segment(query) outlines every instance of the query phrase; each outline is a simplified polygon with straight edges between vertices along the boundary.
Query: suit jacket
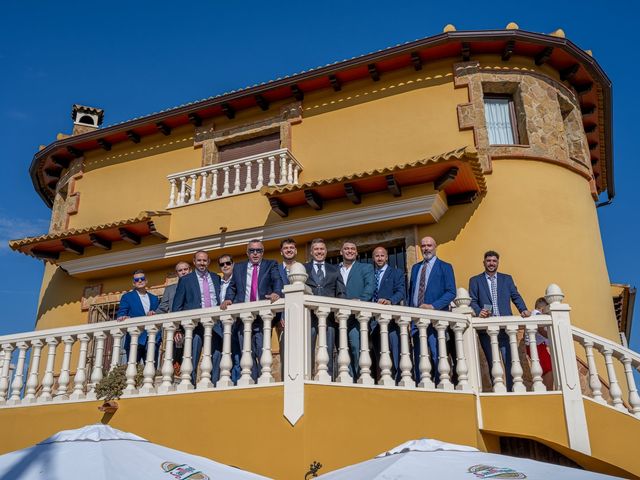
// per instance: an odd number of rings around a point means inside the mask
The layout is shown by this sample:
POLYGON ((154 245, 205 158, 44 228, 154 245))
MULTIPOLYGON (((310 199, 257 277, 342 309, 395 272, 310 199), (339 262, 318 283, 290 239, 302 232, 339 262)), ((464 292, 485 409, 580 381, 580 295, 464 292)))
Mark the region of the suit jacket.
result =
POLYGON ((364 301, 371 301, 376 286, 373 265, 356 261, 355 261, 350 268, 346 284, 346 298, 351 299, 358 299, 364 301))
POLYGON ((406 293, 405 277, 402 271, 389 265, 388 265, 382 277, 378 291, 378 298, 389 300, 394 305, 399 305, 405 301, 406 293))
POLYGON ((436 259, 427 282, 424 298, 418 300, 418 304, 414 306, 414 290, 419 288, 419 282, 418 275, 423 262, 417 263, 412 267, 409 293, 409 298, 410 306, 417 307, 424 303, 433 305, 434 309, 439 310, 448 310, 450 302, 456 298, 456 292, 455 279, 452 265, 437 258, 436 259))
POLYGON ((173 300, 177 289, 177 282, 167 286, 164 291, 158 307, 155 312, 161 314, 164 313, 168 313, 172 311, 173 300))
MULTIPOLYGON (((263 259, 260 264, 258 276, 258 300, 264 300, 266 296, 275 293, 282 297, 282 287, 283 285, 277 262, 273 260, 269 260, 263 259)), ((249 261, 234 264, 232 279, 227 290, 225 300, 230 300, 234 303, 241 303, 245 302, 247 273, 249 261)))
MULTIPOLYGON (((498 307, 500 316, 505 316, 512 315, 511 300, 515 304, 519 312, 527 310, 526 304, 519 293, 515 284, 511 276, 507 274, 497 272, 497 287, 498 307)), ((492 304, 491 292, 484 272, 469 279, 469 292, 472 300, 471 306, 477 316, 485 304, 492 304)))
POLYGON ((287 273, 283 263, 281 262, 279 263, 278 264, 278 270, 282 283, 283 286, 289 284, 289 281, 287 273))
MULTIPOLYGON (((202 308, 202 302, 199 281, 196 270, 179 279, 172 305, 171 311, 181 311, 193 309, 198 309, 202 308)), ((208 272, 213 282, 215 293, 215 297, 219 305, 221 303, 220 296, 220 277, 214 273, 208 272)))
POLYGON ((314 295, 341 298, 346 298, 346 289, 338 267, 327 263, 324 264, 325 274, 324 280, 321 285, 316 281, 313 262, 309 262, 304 265, 308 275, 306 285, 310 287, 314 295))
MULTIPOLYGON (((119 308, 115 318, 118 318, 123 316, 132 317, 143 317, 146 315, 142 303, 138 294, 134 289, 122 295, 120 301, 119 308)), ((159 305, 159 301, 157 296, 147 292, 150 302, 150 311, 155 311, 159 305)), ((146 345, 147 341, 147 334, 146 330, 143 330, 140 335, 138 341, 138 345, 146 345)))

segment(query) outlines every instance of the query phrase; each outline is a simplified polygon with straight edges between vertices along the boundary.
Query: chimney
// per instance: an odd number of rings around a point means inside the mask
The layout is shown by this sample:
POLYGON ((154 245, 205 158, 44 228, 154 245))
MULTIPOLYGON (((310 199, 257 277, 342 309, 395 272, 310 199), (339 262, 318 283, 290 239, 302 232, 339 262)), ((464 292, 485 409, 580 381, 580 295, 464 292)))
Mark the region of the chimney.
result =
POLYGON ((72 108, 72 118, 74 123, 72 135, 73 136, 96 130, 102 124, 104 111, 99 108, 90 107, 77 104, 74 104, 72 108))

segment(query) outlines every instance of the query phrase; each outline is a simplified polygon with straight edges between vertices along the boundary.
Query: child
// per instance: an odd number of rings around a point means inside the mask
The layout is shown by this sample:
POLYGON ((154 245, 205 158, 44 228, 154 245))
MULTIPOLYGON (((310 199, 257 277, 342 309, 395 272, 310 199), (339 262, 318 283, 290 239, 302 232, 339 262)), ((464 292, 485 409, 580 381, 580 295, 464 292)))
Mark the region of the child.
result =
MULTIPOLYGON (((536 346, 540 363, 542 370, 542 381, 548 391, 553 389, 553 385, 552 364, 549 352, 547 348, 548 343, 546 327, 541 326, 536 333, 536 346)), ((532 312, 532 316, 535 315, 541 314, 548 305, 547 301, 542 296, 535 301, 535 308, 532 312)), ((525 334, 525 342, 527 354, 530 356, 529 336, 525 334)))

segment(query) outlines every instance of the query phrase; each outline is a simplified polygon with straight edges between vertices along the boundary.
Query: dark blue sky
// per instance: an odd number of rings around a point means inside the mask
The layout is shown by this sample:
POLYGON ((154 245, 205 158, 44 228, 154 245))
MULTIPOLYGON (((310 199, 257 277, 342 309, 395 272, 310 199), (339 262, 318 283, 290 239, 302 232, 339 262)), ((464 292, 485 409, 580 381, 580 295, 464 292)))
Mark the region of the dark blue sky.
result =
MULTIPOLYGON (((33 328, 43 264, 36 260, 8 250, 7 240, 47 232, 50 212, 32 189, 27 168, 39 145, 52 142, 58 132, 71 132, 70 108, 74 102, 105 109, 105 124, 111 124, 185 103, 441 32, 448 22, 460 30, 501 29, 513 20, 524 30, 547 33, 563 27, 569 39, 582 48, 591 50, 614 84, 614 137, 616 197, 612 205, 598 210, 610 278, 615 282, 640 285, 640 258, 635 245, 639 230, 636 195, 640 176, 634 162, 637 156, 634 140, 638 106, 636 86, 639 70, 635 50, 637 21, 624 2, 547 2, 332 2, 168 2, 164 1, 58 2, 4 0, 0 12, 0 129, 4 180, 0 208, 0 297, 6 305, 0 319, 0 335, 33 328)), ((635 326, 632 347, 640 351, 640 319, 635 326)), ((552 241, 538 252, 543 263, 546 249, 554 248, 552 241)))

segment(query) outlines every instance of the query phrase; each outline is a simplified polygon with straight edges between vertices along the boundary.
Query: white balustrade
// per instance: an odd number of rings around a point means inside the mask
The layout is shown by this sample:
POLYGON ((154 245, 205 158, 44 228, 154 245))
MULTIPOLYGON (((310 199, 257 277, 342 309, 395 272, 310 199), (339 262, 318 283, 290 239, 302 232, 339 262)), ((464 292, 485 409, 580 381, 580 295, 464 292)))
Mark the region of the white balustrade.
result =
MULTIPOLYGON (((54 366, 56 353, 56 349, 58 342, 55 337, 48 337, 46 341, 48 349, 48 353, 44 376, 42 382, 42 390, 41 394, 38 398, 39 401, 44 402, 50 401, 54 398, 52 393, 54 382, 54 366)), ((0 393, 0 399, 1 397, 1 391, 0 393)))
POLYGON ((2 367, 0 370, 0 404, 5 403, 7 396, 9 388, 9 373, 10 369, 11 359, 12 352, 14 348, 12 344, 2 344, 2 359, 3 357, 2 367))
POLYGON ((470 390, 468 379, 468 374, 469 370, 466 359, 463 335, 467 327, 467 325, 463 322, 456 322, 452 328, 454 332, 456 349, 456 371, 458 379, 456 390, 460 390, 465 391, 470 390))
POLYGON ((229 387, 233 385, 231 378, 232 361, 231 352, 231 342, 232 330, 234 319, 231 315, 223 315, 220 317, 223 327, 223 349, 220 364, 220 378, 215 386, 222 388, 229 387))
POLYGON ((399 366, 401 373, 401 377, 398 384, 403 387, 415 387, 416 383, 411 376, 412 363, 409 345, 409 330, 411 322, 411 316, 400 316, 397 321, 399 326, 400 334, 400 355, 399 366))
POLYGON ((162 378, 161 383, 158 387, 158 393, 166 393, 174 390, 173 381, 173 377, 174 371, 173 367, 174 345, 174 337, 176 330, 176 325, 172 322, 163 323, 163 330, 165 338, 165 348, 163 362, 161 369, 162 378))
POLYGON ((448 358, 446 339, 446 330, 449 324, 445 321, 438 321, 435 326, 437 332, 438 350, 438 371, 440 378, 437 388, 445 390, 453 390, 454 386, 450 380, 450 373, 451 369, 448 358))
POLYGON ((71 356, 74 339, 72 336, 62 336, 62 343, 64 344, 62 365, 58 381, 58 387, 55 399, 56 401, 65 400, 69 398, 67 394, 68 387, 70 380, 70 366, 71 356))
POLYGON ((211 380, 211 374, 213 369, 211 344, 212 338, 212 331, 214 323, 213 318, 204 318, 201 322, 204 330, 203 337, 203 346, 200 365, 200 379, 197 384, 197 389, 203 389, 212 388, 213 384, 211 380))
POLYGON ((183 320, 181 324, 184 330, 183 353, 183 358, 180 371, 180 382, 177 386, 177 391, 188 391, 194 389, 194 387, 191 381, 191 375, 193 371, 197 366, 194 367, 194 363, 192 360, 192 355, 193 331, 195 327, 195 324, 193 320, 189 319, 190 320, 183 320))
POLYGON ((340 383, 353 383, 353 379, 349 371, 350 357, 348 347, 348 319, 351 313, 351 310, 339 309, 336 315, 338 321, 339 337, 338 347, 339 351, 338 356, 338 375, 336 381, 340 383))
POLYGON ((138 342, 141 331, 141 327, 133 327, 126 329, 130 337, 130 342, 128 356, 128 364, 125 372, 126 380, 126 385, 124 393, 129 395, 137 393, 138 389, 136 385, 137 369, 138 362, 137 357, 138 348, 139 348, 138 342))
POLYGON ((375 382, 371 375, 371 367, 372 363, 369 351, 369 322, 372 316, 371 312, 365 311, 360 311, 357 317, 359 323, 360 335, 360 352, 359 363, 360 375, 356 383, 367 385, 373 385, 375 382))
MULTIPOLYGON (((104 347, 107 336, 104 331, 99 331, 94 334, 95 350, 93 368, 91 373, 89 389, 87 393, 87 399, 96 399, 95 386, 102 380, 103 376, 104 347)), ((115 343, 115 337, 114 339, 114 345, 115 343)))
POLYGON ((25 363, 26 353, 29 345, 25 342, 17 342, 18 352, 18 357, 15 371, 14 378, 11 384, 11 396, 7 402, 7 404, 15 405, 21 403, 20 394, 23 384, 24 367, 25 363))
POLYGON ((212 200, 225 197, 258 191, 266 184, 271 187, 290 184, 297 185, 303 168, 288 149, 280 149, 261 154, 244 157, 239 159, 210 165, 186 171, 173 174, 167 176, 169 183, 169 197, 167 208, 173 208, 212 200), (223 178, 221 190, 218 184, 219 175, 223 178), (254 181, 254 174, 257 170, 257 179, 254 181))
POLYGON ((36 396, 35 396, 38 384, 38 375, 41 353, 42 348, 44 344, 39 338, 30 342, 32 347, 31 366, 26 386, 25 396, 22 403, 28 404, 36 401, 36 396))
POLYGON ((533 386, 533 391, 545 391, 546 388, 542 381, 542 368, 539 359, 536 342, 537 325, 532 324, 528 324, 525 326, 526 330, 526 334, 529 340, 529 353, 531 360, 531 371, 533 386))
POLYGON ((243 330, 243 344, 241 345, 242 353, 240 360, 241 373, 237 383, 239 385, 250 385, 255 383, 251 376, 253 364, 253 361, 251 349, 251 345, 252 323, 254 319, 254 315, 248 311, 239 315, 242 322, 243 330))
MULTIPOLYGON (((111 360, 109 368, 109 371, 113 370, 120 362, 120 359, 122 347, 122 338, 124 337, 124 333, 122 329, 113 329, 110 331, 112 339, 112 351, 111 360)), ((101 358, 100 365, 102 365, 103 361, 101 358)))
POLYGON ((146 356, 144 360, 143 377, 143 384, 140 389, 141 393, 149 394, 155 392, 154 380, 156 371, 155 364, 156 336, 158 329, 156 325, 149 325, 145 327, 147 333, 146 356))
POLYGON ((262 353, 260 358, 261 374, 258 380, 257 384, 264 384, 273 383, 275 380, 272 374, 272 361, 271 338, 272 321, 274 316, 271 310, 260 310, 260 316, 263 322, 263 340, 262 353))
POLYGON ((392 369, 392 361, 389 349, 389 336, 388 329, 393 317, 389 314, 380 314, 377 318, 380 334, 380 357, 379 361, 380 377, 378 384, 382 385, 391 386, 395 385, 395 381, 392 377, 391 367, 392 369))
POLYGON ((420 352, 418 363, 419 378, 418 387, 423 388, 434 388, 435 385, 431 378, 431 364, 430 353, 428 343, 428 334, 427 332, 429 324, 428 320, 424 319, 417 322, 417 328, 418 328, 420 352))
POLYGON ((525 392, 526 388, 523 382, 523 369, 520 361, 518 348, 517 335, 519 327, 516 325, 511 324, 507 326, 506 330, 509 340, 509 346, 512 363, 510 367, 513 380, 513 392, 525 392))
POLYGON ((318 320, 317 337, 318 346, 316 356, 316 374, 314 379, 322 383, 329 383, 331 378, 328 372, 328 364, 330 359, 327 344, 327 319, 330 312, 330 308, 320 308, 316 309, 315 313, 318 320))
POLYGON ((70 395, 70 399, 75 400, 79 400, 85 398, 84 388, 87 377, 86 371, 88 344, 90 340, 89 334, 81 334, 77 337, 80 343, 80 348, 76 373, 74 377, 74 388, 72 394, 70 395))

